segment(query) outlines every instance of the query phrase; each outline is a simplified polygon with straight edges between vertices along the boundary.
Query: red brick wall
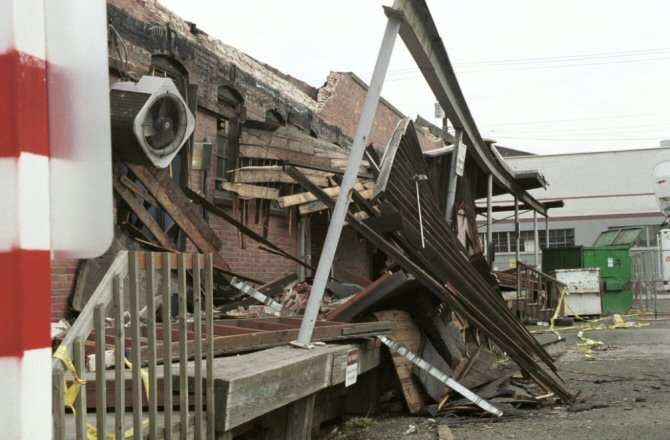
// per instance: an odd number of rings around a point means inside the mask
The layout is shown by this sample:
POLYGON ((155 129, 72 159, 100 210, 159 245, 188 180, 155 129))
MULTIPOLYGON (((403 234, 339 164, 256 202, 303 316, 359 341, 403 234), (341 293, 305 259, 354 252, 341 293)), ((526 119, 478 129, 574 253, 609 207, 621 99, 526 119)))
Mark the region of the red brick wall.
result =
MULTIPOLYGON (((245 249, 241 247, 240 235, 236 228, 216 216, 210 216, 209 223, 223 242, 223 248, 221 254, 230 266, 232 271, 265 282, 281 277, 296 270, 295 263, 285 258, 274 255, 258 249, 259 244, 247 237, 244 238, 245 249)), ((280 215, 271 215, 267 239, 291 254, 296 255, 297 249, 297 226, 294 220, 290 232, 288 218, 280 215)), ((247 226, 262 235, 263 230, 262 224, 255 225, 255 203, 249 201, 247 226)), ((233 215, 233 208, 225 209, 229 214, 233 215)), ((239 212, 234 216, 240 219, 239 212)))
POLYGON ((78 260, 68 259, 52 260, 51 271, 52 293, 52 321, 58 321, 66 316, 68 309, 68 303, 70 296, 73 291, 75 282, 78 260))
MULTIPOLYGON (((329 77, 320 97, 323 102, 319 114, 323 118, 328 122, 341 128, 348 137, 353 139, 367 91, 350 73, 332 72, 329 77)), ((384 103, 380 101, 375 117, 372 130, 368 140, 377 148, 383 148, 390 138, 401 116, 384 103)))

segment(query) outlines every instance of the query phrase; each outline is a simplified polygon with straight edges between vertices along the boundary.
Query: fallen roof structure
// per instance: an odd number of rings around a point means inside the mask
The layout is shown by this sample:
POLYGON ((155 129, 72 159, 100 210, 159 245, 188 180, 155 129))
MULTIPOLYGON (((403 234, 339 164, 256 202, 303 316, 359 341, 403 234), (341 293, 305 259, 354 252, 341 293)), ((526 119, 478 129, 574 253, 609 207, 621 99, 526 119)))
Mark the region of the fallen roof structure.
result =
MULTIPOLYGON (((138 436, 143 428, 142 407, 148 404, 150 436, 179 429, 184 437, 190 426, 207 426, 207 439, 216 433, 230 439, 272 412, 279 423, 291 424, 270 437, 292 439, 310 431, 315 400, 352 385, 357 375, 380 366, 394 368, 410 413, 480 408, 497 416, 503 413, 485 400, 499 396, 503 382, 508 385, 517 368, 498 368, 498 357, 508 357, 542 389, 533 401, 549 398, 569 402, 574 399, 557 373, 552 358, 525 328, 505 302, 485 257, 476 224, 476 199, 491 195, 509 193, 521 201, 512 208, 526 207, 545 215, 549 207, 530 196, 526 190, 547 184, 538 172, 512 173, 491 142, 481 138, 424 0, 398 2, 386 10, 389 22, 361 120, 351 152, 284 121, 246 119, 235 127, 239 140, 230 144, 222 173, 211 180, 212 186, 228 194, 208 194, 208 182, 174 181, 168 172, 117 160, 114 180, 120 226, 142 246, 164 253, 123 252, 108 258, 88 284, 81 283, 82 295, 80 316, 63 339, 55 361, 56 438, 64 438, 66 411, 64 376, 73 378, 66 391, 82 389, 76 397, 77 433, 83 439, 86 413, 85 385, 76 374, 85 372, 84 355, 89 355, 88 374, 95 373, 97 434, 105 435, 107 368, 114 367, 114 408, 134 407, 132 426, 138 436), (401 119, 381 159, 368 144, 365 124, 369 131, 395 37, 399 32, 457 131, 423 145, 455 144, 426 152, 412 121, 401 119), (339 283, 332 271, 335 248, 344 244, 340 234, 345 225, 369 242, 378 267, 366 274, 356 273, 357 283, 339 283), (241 251, 246 238, 303 270, 257 281, 263 263, 255 260, 248 277, 235 273, 235 259, 221 256, 230 237, 239 237, 241 251), (332 213, 330 229, 323 247, 332 253, 313 268, 304 225, 317 213, 332 213), (269 222, 271 209, 286 215, 287 235, 298 222, 301 233, 297 244, 270 240, 269 222), (209 219, 222 221, 234 233, 220 237, 209 219), (305 275, 306 269, 324 274, 319 288, 305 275), (382 363, 380 341, 393 353, 391 362, 382 363), (127 402, 123 398, 126 372, 133 375, 127 402), (305 344, 299 339, 306 321, 312 327, 305 344), (178 253, 195 247, 206 256, 178 253), (330 341, 327 347, 312 347, 310 341, 330 341), (149 385, 143 383, 142 366, 147 364, 149 385)), ((115 411, 117 437, 123 435, 123 411, 115 411)), ((364 389, 363 400, 374 399, 364 389)), ((210 167, 197 165, 205 175, 210 167)))
MULTIPOLYGON (((569 402, 573 398, 563 386, 549 355, 510 311, 500 295, 470 262, 466 251, 446 222, 438 207, 438 203, 429 185, 422 183, 416 192, 413 177, 428 173, 411 120, 404 120, 399 124, 388 148, 376 186, 376 200, 386 201, 401 214, 402 223, 400 231, 393 234, 390 241, 381 236, 349 214, 347 220, 358 232, 419 281, 442 302, 466 318, 483 334, 490 338, 542 387, 569 402), (536 358, 546 365, 550 372, 541 367, 536 358)), ((332 200, 295 168, 289 167, 286 172, 315 195, 325 204, 333 206, 332 200)))

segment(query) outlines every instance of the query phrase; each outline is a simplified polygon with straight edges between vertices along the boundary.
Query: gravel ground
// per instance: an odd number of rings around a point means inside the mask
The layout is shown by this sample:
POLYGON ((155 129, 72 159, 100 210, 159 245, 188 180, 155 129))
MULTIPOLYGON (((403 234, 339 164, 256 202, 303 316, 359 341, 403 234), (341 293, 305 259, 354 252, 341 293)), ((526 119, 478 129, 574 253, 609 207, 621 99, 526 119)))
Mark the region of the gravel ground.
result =
POLYGON ((403 417, 368 419, 360 426, 350 422, 339 427, 328 439, 337 440, 400 440, 435 440, 437 423, 445 423, 450 426, 456 440, 495 440, 506 439, 529 440, 623 440, 670 439, 670 320, 658 320, 646 327, 588 332, 586 337, 603 341, 608 348, 603 351, 593 351, 593 359, 587 359, 582 351, 577 350, 575 332, 565 331, 569 351, 556 363, 570 390, 585 400, 570 407, 555 405, 529 410, 517 410, 506 404, 497 405, 505 414, 501 419, 448 417, 436 419, 403 417), (411 424, 417 428, 409 432, 411 424))

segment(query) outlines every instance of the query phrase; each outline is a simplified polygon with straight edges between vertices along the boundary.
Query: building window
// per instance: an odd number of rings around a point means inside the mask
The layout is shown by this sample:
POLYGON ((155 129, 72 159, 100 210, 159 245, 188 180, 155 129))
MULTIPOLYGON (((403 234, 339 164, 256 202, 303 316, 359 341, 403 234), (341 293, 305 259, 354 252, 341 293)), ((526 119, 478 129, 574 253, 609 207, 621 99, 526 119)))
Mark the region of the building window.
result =
POLYGON ((218 104, 228 106, 234 109, 238 110, 244 102, 242 95, 234 88, 227 85, 225 85, 218 88, 217 100, 218 104))
POLYGON ((179 62, 169 57, 162 55, 154 55, 152 58, 151 75, 154 76, 163 77, 172 79, 175 85, 185 101, 188 102, 188 72, 179 62))
MULTIPOLYGON (((516 239, 514 231, 506 231, 502 232, 493 232, 492 236, 493 238, 494 251, 497 253, 512 253, 516 252, 516 239)), ((574 229, 550 229, 550 239, 549 248, 571 247, 575 245, 574 236, 574 229)), ((534 231, 521 231, 520 235, 519 252, 524 253, 535 253, 535 248, 534 231)), ((538 236, 541 249, 545 248, 545 242, 546 232, 543 230, 538 230, 538 236)), ((484 242, 485 233, 482 239, 484 242)))
POLYGON ((535 244, 534 231, 521 231, 521 252, 534 253, 535 251, 535 244))
POLYGON ((495 253, 501 253, 510 252, 510 244, 509 240, 510 232, 493 232, 492 236, 493 246, 495 253))
MULTIPOLYGON (((217 121, 216 148, 217 170, 217 178, 220 183, 223 180, 228 180, 229 176, 228 172, 237 167, 239 152, 238 146, 240 127, 240 116, 244 103, 244 98, 236 89, 229 85, 223 85, 218 88, 217 101, 222 108, 223 116, 217 121)), ((216 184, 219 189, 221 184, 216 184)))
POLYGON ((217 125, 216 145, 217 157, 217 177, 226 180, 226 171, 228 171, 228 153, 229 133, 230 125, 228 120, 223 119, 219 119, 217 125))
MULTIPOLYGON (((574 229, 570 228, 571 229, 549 229, 549 248, 555 248, 570 247, 575 246, 575 238, 574 229)), ((546 245, 546 230, 540 230, 539 235, 540 247, 545 249, 546 245)))

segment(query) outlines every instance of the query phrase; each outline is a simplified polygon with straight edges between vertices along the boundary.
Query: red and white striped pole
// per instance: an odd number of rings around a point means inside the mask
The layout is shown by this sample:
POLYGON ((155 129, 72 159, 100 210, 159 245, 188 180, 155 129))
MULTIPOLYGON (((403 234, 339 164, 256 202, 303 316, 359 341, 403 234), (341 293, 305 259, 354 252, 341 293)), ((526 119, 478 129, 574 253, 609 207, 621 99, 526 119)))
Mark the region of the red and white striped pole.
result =
POLYGON ((0 119, 0 394, 0 423, 3 439, 49 439, 51 434, 50 265, 49 152, 49 136, 44 21, 44 0, 0 0, 0 119))

